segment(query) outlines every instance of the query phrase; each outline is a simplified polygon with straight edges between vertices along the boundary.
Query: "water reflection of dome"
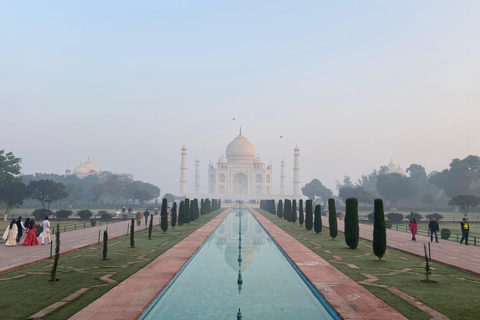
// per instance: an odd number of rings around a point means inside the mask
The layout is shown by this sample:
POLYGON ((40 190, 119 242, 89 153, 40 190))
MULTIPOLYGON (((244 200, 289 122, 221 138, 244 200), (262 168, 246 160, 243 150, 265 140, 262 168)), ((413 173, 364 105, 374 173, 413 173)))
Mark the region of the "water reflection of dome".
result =
MULTIPOLYGON (((227 245, 225 251, 225 259, 228 265, 237 273, 239 269, 238 262, 238 254, 239 256, 238 242, 230 241, 227 245)), ((243 272, 245 270, 252 264, 255 259, 255 251, 253 245, 250 243, 242 243, 242 247, 241 251, 242 261, 240 270, 243 272)))
MULTIPOLYGON (((241 224, 241 233, 242 235, 246 233, 248 230, 248 222, 246 216, 247 215, 243 215, 241 219, 242 223, 241 224)), ((237 217, 236 217, 233 223, 232 228, 235 233, 235 234, 239 234, 239 230, 240 224, 239 220, 241 220, 237 217)))
POLYGON ((226 241, 227 243, 226 238, 217 238, 216 240, 215 238, 216 244, 218 249, 223 253, 227 245, 226 243, 226 241))

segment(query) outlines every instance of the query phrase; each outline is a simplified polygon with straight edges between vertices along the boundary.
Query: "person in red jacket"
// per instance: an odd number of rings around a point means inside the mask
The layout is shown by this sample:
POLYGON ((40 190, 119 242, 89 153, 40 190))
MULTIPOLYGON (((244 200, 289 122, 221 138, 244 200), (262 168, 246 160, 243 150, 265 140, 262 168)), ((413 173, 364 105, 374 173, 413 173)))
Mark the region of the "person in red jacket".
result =
POLYGON ((413 217, 410 221, 409 226, 409 230, 411 231, 412 235, 412 241, 416 241, 415 234, 416 236, 417 230, 417 223, 415 219, 413 217))

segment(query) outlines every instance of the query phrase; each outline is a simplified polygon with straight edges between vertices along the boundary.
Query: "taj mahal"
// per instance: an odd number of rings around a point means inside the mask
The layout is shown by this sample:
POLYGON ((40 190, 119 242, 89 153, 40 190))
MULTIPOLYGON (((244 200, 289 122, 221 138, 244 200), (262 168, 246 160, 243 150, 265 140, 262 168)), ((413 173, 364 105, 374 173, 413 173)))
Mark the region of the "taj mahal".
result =
POLYGON ((181 164, 180 195, 190 197, 198 197, 228 199, 257 200, 266 198, 273 199, 281 199, 287 196, 292 196, 295 198, 302 198, 300 174, 300 155, 298 146, 294 147, 293 190, 293 195, 287 195, 285 191, 286 187, 285 160, 282 160, 280 166, 280 194, 276 195, 272 194, 272 188, 274 181, 272 173, 272 165, 271 160, 267 166, 262 159, 258 156, 252 143, 242 135, 241 128, 239 135, 228 144, 224 153, 215 164, 210 161, 208 165, 208 194, 200 194, 200 162, 197 157, 195 164, 195 187, 194 192, 189 192, 187 175, 188 171, 187 160, 187 149, 185 145, 181 148, 181 164))

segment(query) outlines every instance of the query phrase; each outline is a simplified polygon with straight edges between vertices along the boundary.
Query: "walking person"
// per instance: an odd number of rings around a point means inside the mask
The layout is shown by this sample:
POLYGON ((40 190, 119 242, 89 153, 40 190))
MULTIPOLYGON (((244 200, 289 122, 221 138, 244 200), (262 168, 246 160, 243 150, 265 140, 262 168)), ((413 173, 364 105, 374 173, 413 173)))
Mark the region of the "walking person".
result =
POLYGON ((26 232, 26 236, 23 241, 23 245, 29 246, 34 245, 38 245, 39 243, 36 234, 36 230, 35 221, 31 219, 29 223, 26 223, 26 228, 29 230, 26 232))
POLYGON ((141 213, 139 210, 136 215, 136 220, 137 226, 140 226, 141 225, 142 215, 141 217, 141 213))
POLYGON ((469 229, 469 225, 466 218, 463 218, 463 221, 460 223, 462 232, 462 237, 460 243, 461 245, 464 239, 465 241, 465 245, 468 245, 469 229))
POLYGON ((13 219, 5 231, 4 235, 3 235, 2 239, 7 241, 6 242, 5 245, 8 246, 15 246, 17 243, 17 237, 18 229, 15 218, 13 219))
POLYGON ((435 234, 435 239, 436 243, 440 242, 438 240, 437 232, 439 231, 439 225, 435 218, 434 218, 429 222, 428 227, 431 233, 431 242, 433 242, 433 234, 435 234))
POLYGON ((412 241, 416 241, 416 237, 415 236, 417 232, 417 223, 414 217, 410 220, 409 227, 410 232, 411 230, 412 236, 412 241))
POLYGON ((30 218, 27 218, 24 225, 25 227, 25 231, 23 235, 20 239, 18 243, 20 244, 24 244, 24 242, 29 230, 29 226, 31 221, 30 218))
POLYGON ((145 226, 147 226, 148 220, 150 214, 148 210, 148 209, 147 207, 145 213, 144 211, 145 222, 145 226))
POLYGON ((22 238, 23 232, 25 229, 25 227, 22 220, 22 216, 21 218, 20 216, 16 222, 18 231, 17 236, 17 240, 16 238, 17 243, 19 242, 21 238, 22 238))
POLYGON ((48 221, 49 217, 47 216, 46 216, 44 221, 41 222, 42 231, 40 235, 38 236, 42 238, 42 245, 44 245, 44 241, 45 237, 48 237, 48 244, 52 243, 51 242, 50 233, 51 233, 49 227, 50 229, 50 222, 48 221))

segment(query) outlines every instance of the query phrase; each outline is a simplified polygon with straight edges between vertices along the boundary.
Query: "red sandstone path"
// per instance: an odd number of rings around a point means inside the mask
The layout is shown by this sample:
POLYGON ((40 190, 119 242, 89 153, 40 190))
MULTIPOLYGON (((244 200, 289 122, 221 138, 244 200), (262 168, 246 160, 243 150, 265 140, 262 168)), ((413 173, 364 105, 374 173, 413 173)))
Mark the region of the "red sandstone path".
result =
MULTIPOLYGON (((431 246, 431 256, 432 260, 455 268, 464 271, 480 276, 480 247, 471 245, 461 245, 457 242, 440 239, 440 233, 438 231, 439 243, 435 243, 435 238, 431 246)), ((405 252, 424 257, 424 245, 431 241, 428 236, 416 235, 417 241, 411 241, 411 233, 387 229, 387 246, 405 252)), ((359 224, 359 234, 360 238, 373 241, 373 225, 359 224)), ((344 220, 338 220, 338 230, 344 232, 344 220)), ((322 222, 324 226, 329 226, 328 217, 322 217, 322 222)))
MULTIPOLYGON (((60 253, 63 254, 77 250, 98 243, 99 230, 101 233, 100 240, 103 241, 103 231, 108 228, 109 239, 116 238, 127 234, 127 229, 130 223, 130 219, 111 224, 70 231, 61 234, 61 240, 60 253)), ((39 245, 31 246, 17 245, 12 247, 8 247, 3 244, 0 245, 0 273, 6 272, 50 258, 50 245, 46 243, 49 239, 45 239, 45 245, 41 245, 41 240, 39 237, 39 245)), ((142 230, 146 228, 143 220, 140 227, 135 226, 135 231, 142 230)), ((53 244, 52 250, 54 255, 55 247, 55 236, 53 233, 51 237, 53 244)), ((154 225, 158 225, 160 215, 154 216, 154 225)), ((56 226, 54 220, 51 224, 51 228, 56 226)))

